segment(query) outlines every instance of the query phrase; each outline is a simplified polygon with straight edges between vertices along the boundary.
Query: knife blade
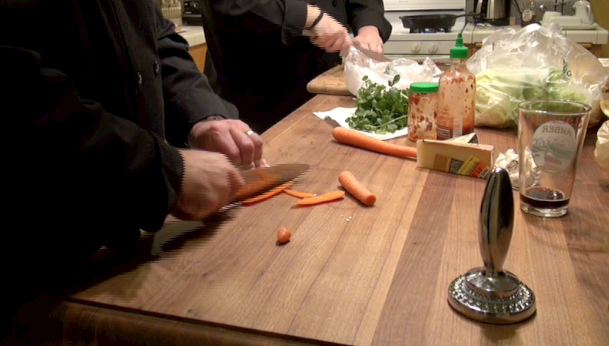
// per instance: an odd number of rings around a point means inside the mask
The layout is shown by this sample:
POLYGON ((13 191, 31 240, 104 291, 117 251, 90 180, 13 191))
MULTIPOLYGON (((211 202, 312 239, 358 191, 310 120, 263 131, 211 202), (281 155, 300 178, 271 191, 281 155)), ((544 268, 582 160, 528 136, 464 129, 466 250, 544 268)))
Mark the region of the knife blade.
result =
POLYGON ((377 53, 367 49, 365 49, 354 44, 353 46, 358 50, 368 57, 374 60, 382 62, 389 62, 392 60, 381 54, 377 53))
POLYGON ((279 164, 275 166, 241 171, 241 174, 245 182, 245 184, 236 194, 230 203, 238 202, 251 197, 258 195, 275 187, 293 180, 297 178, 307 171, 309 168, 309 164, 279 164))

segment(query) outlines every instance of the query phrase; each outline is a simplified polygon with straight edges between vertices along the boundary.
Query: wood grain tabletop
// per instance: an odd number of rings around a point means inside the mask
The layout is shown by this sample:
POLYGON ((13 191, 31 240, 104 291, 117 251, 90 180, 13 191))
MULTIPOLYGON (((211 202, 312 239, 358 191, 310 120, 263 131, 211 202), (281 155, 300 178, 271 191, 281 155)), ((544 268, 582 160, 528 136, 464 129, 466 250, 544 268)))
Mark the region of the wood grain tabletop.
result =
MULTIPOLYGON (((588 131, 568 215, 553 220, 523 214, 516 205, 514 232, 504 268, 517 275, 537 296, 537 313, 527 321, 513 325, 493 325, 476 322, 457 314, 447 303, 448 286, 453 279, 482 264, 478 241, 479 209, 487 181, 417 168, 415 161, 373 153, 336 143, 331 136, 333 125, 311 113, 355 105, 352 97, 319 95, 263 134, 266 159, 272 164, 299 162, 312 166, 292 189, 319 194, 339 189, 338 174, 348 169, 378 197, 374 207, 366 207, 348 195, 343 200, 309 207, 294 207, 295 198, 284 193, 252 206, 233 208, 199 223, 169 220, 157 234, 143 234, 137 251, 130 256, 103 252, 91 261, 88 281, 56 303, 38 327, 31 330, 48 344, 141 345, 285 345, 316 344, 371 345, 609 345, 609 175, 594 161, 595 130, 588 131), (275 243, 278 228, 287 227, 293 234, 290 242, 280 246, 275 243)), ((481 143, 493 144, 496 155, 516 146, 516 130, 476 129, 481 143)), ((397 138, 393 143, 415 146, 405 138, 397 138)), ((515 203, 519 202, 518 192, 514 192, 515 203)))

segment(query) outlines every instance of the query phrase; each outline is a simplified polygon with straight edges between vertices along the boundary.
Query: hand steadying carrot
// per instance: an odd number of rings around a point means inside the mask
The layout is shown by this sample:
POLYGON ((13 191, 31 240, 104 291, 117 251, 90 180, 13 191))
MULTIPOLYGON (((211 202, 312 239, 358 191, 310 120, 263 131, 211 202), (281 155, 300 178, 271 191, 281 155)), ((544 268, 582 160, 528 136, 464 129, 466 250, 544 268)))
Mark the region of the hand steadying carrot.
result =
POLYGON ((412 158, 416 158, 417 155, 416 148, 396 145, 394 144, 385 142, 358 132, 344 127, 337 127, 333 129, 333 136, 338 142, 349 145, 392 156, 412 158))
POLYGON ((350 171, 344 171, 339 174, 338 181, 343 187, 348 192, 362 203, 368 206, 372 206, 376 201, 376 196, 369 191, 350 171))

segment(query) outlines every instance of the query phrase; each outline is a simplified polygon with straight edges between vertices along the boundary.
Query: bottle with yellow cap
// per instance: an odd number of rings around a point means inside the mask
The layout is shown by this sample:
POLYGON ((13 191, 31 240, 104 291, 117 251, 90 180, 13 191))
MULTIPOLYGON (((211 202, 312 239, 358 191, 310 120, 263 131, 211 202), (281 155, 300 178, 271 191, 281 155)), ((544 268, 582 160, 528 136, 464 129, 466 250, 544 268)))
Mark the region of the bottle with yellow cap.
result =
POLYGON ((450 52, 451 64, 450 68, 446 70, 439 80, 438 104, 437 119, 437 139, 440 140, 453 138, 472 133, 474 129, 476 80, 474 75, 467 69, 466 62, 468 55, 468 48, 463 45, 462 33, 459 33, 456 42, 456 46, 452 47, 450 52))

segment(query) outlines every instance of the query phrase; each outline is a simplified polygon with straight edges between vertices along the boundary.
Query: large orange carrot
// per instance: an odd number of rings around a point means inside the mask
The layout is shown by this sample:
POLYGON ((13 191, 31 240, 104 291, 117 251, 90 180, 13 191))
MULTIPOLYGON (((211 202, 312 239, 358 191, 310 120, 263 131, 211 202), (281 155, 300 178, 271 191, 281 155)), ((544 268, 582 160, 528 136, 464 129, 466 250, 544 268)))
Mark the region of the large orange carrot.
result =
POLYGON ((350 171, 344 171, 339 174, 338 178, 339 182, 343 187, 348 192, 364 204, 368 206, 372 206, 376 201, 376 196, 369 191, 350 171))
POLYGON ((243 205, 250 205, 270 198, 280 193, 286 189, 290 188, 293 184, 293 182, 290 182, 283 184, 272 189, 264 193, 254 197, 241 201, 242 206, 243 205))
POLYGON ((416 158, 417 155, 416 148, 396 145, 394 144, 385 142, 350 129, 342 127, 336 127, 333 131, 333 136, 338 142, 349 145, 384 154, 401 157, 416 158))
POLYGON ((283 192, 295 197, 300 198, 307 198, 312 197, 316 194, 311 193, 303 192, 290 189, 284 189, 283 192))
POLYGON ((314 197, 306 198, 300 200, 296 202, 296 204, 301 206, 308 205, 313 205, 331 201, 339 199, 342 199, 345 193, 344 191, 335 191, 314 197))

